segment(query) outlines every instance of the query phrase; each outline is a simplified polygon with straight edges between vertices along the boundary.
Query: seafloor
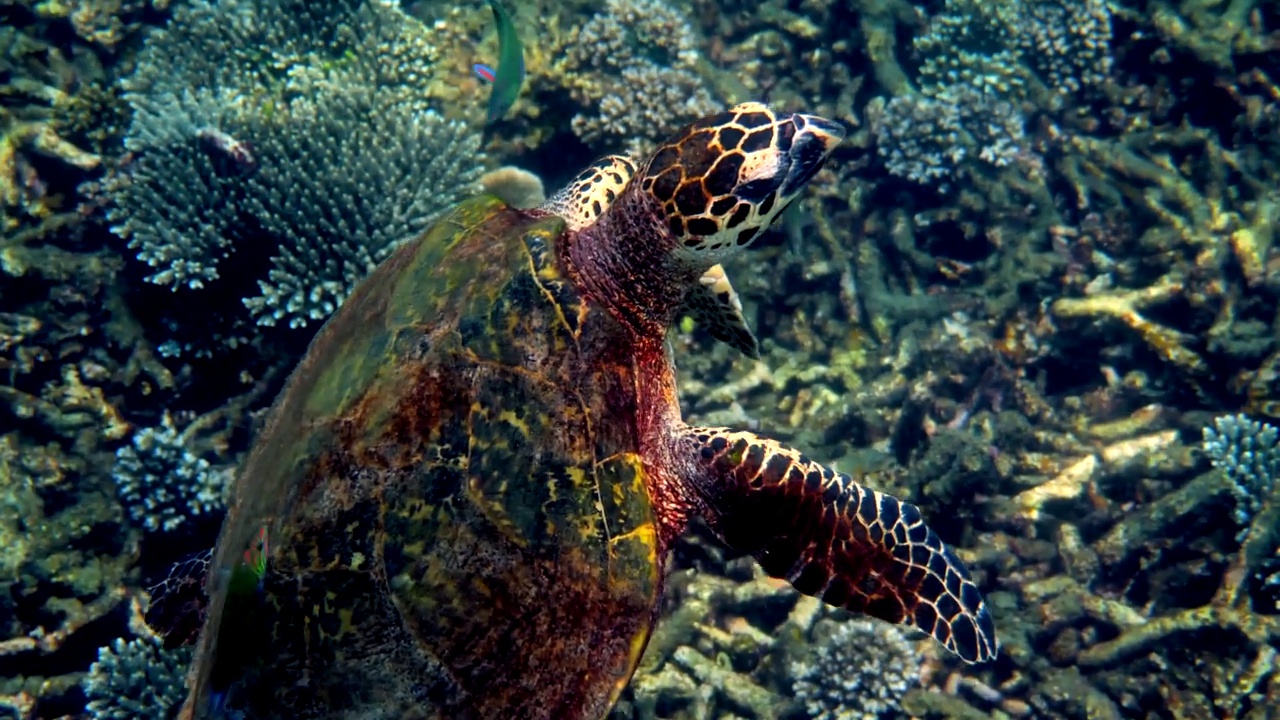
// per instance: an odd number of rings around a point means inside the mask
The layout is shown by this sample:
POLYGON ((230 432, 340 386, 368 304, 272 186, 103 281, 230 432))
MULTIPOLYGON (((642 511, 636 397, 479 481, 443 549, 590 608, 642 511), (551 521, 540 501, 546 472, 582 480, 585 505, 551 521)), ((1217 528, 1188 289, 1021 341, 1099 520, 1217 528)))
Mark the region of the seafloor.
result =
POLYGON ((333 0, 0 0, 0 717, 167 718, 174 708, 188 654, 161 649, 138 618, 168 564, 216 539, 225 487, 260 418, 315 329, 373 264, 479 185, 531 202, 603 152, 642 152, 684 121, 749 98, 841 119, 851 135, 780 229, 727 267, 764 351, 751 362, 686 323, 673 334, 688 419, 760 430, 915 503, 973 571, 993 610, 1003 649, 997 662, 968 668, 916 636, 826 609, 721 549, 698 527, 677 547, 663 621, 614 718, 1280 718, 1280 456, 1272 423, 1280 413, 1280 253, 1272 239, 1280 209, 1280 2, 1259 0, 580 0, 510 2, 525 48, 527 79, 512 111, 486 127, 487 90, 471 67, 497 57, 493 18, 482 3, 333 0))

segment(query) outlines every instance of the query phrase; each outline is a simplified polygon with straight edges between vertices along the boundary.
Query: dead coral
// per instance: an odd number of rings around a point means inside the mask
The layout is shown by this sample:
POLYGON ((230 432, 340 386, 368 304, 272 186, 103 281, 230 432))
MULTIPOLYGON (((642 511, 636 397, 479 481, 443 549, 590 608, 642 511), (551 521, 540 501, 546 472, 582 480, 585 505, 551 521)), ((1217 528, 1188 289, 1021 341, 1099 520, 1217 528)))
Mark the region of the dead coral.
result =
POLYGON ((87 81, 102 77, 103 71, 96 58, 83 48, 73 50, 70 56, 44 39, 28 34, 31 28, 0 27, 0 73, 11 77, 0 89, 0 230, 14 231, 24 215, 43 219, 65 202, 59 196, 60 188, 52 188, 37 169, 37 160, 49 158, 82 170, 93 170, 102 163, 99 156, 78 147, 60 135, 55 125, 58 108, 68 102, 87 81))

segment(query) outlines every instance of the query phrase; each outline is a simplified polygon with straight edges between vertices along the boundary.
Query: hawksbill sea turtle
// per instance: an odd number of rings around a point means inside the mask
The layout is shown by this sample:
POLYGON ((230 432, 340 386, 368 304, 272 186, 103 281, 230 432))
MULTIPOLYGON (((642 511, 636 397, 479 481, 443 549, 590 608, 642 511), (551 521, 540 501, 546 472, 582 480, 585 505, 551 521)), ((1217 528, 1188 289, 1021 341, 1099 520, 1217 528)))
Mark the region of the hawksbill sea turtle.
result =
POLYGON ((690 311, 716 335, 751 355, 757 347, 719 262, 744 250, 797 197, 844 136, 841 125, 813 115, 776 113, 761 103, 746 103, 690 124, 640 163, 614 156, 593 165, 541 208, 519 211, 488 195, 464 202, 381 264, 323 327, 274 405, 240 473, 217 549, 207 559, 204 582, 175 582, 157 596, 147 617, 178 640, 199 636, 184 717, 313 718, 603 718, 636 669, 658 614, 667 552, 693 516, 700 516, 727 546, 752 554, 767 572, 834 606, 922 629, 968 663, 990 660, 998 653, 992 617, 964 566, 911 505, 866 487, 795 450, 750 432, 686 425, 681 416, 667 332, 673 321, 690 311))

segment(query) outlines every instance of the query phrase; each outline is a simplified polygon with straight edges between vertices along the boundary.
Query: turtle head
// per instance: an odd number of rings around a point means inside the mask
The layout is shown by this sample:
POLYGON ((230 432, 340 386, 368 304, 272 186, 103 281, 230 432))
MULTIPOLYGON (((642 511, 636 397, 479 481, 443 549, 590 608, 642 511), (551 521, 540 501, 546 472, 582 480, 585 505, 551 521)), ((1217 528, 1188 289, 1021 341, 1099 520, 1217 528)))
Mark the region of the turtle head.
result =
POLYGON ((695 122, 655 151, 637 178, 639 190, 656 201, 681 254, 693 264, 709 266, 746 247, 774 221, 801 191, 844 137, 842 125, 823 118, 801 114, 778 114, 762 103, 748 102, 695 122))

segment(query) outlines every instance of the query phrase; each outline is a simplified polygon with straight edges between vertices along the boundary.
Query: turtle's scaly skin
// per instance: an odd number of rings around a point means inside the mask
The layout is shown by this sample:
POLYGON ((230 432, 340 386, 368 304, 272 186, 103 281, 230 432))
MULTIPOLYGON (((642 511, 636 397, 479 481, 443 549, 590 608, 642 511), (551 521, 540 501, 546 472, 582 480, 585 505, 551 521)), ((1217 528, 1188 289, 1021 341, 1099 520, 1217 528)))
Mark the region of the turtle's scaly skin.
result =
MULTIPOLYGON (((570 231, 577 231, 594 224, 620 195, 637 170, 635 162, 625 156, 611 155, 599 159, 581 172, 545 204, 546 209, 565 218, 570 231)), ((757 340, 743 318, 741 301, 722 267, 718 263, 706 271, 688 291, 680 311, 693 316, 699 325, 713 337, 737 349, 750 358, 759 357, 757 340)))
POLYGON ((212 703, 258 718, 598 718, 605 714, 633 672, 658 611, 664 553, 694 513, 703 515, 727 542, 756 554, 766 569, 825 599, 893 621, 919 624, 968 661, 989 659, 996 652, 991 618, 959 561, 923 523, 916 508, 865 488, 769 440, 727 429, 689 429, 681 420, 665 332, 690 292, 717 262, 745 246, 793 200, 844 134, 837 125, 808 115, 780 115, 752 102, 693 125, 655 153, 600 212, 585 206, 602 196, 580 191, 538 210, 519 211, 487 198, 468 201, 378 267, 323 328, 276 404, 241 474, 209 577, 210 603, 184 716, 205 716, 212 703), (242 556, 259 540, 269 553, 258 594, 227 590, 229 577, 245 578, 242 556))

